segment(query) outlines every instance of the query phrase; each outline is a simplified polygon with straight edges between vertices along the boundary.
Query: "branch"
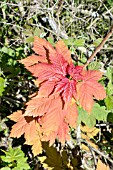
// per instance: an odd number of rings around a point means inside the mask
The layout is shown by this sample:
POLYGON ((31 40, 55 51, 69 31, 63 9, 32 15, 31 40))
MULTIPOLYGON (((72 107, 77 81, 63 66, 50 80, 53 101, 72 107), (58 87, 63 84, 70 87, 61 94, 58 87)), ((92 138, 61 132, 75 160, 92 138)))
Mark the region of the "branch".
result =
POLYGON ((57 16, 58 15, 60 14, 60 10, 61 10, 63 4, 63 0, 59 0, 58 8, 56 12, 57 16))
POLYGON ((113 164, 113 160, 108 156, 103 153, 103 152, 98 150, 93 147, 86 141, 82 139, 82 142, 86 143, 87 145, 90 149, 91 151, 91 149, 99 155, 100 155, 106 159, 113 164))
POLYGON ((0 97, 0 98, 5 99, 13 103, 23 104, 21 102, 15 99, 14 99, 7 97, 4 96, 0 97))
POLYGON ((109 32, 102 41, 92 54, 89 58, 84 66, 85 69, 88 65, 96 55, 102 48, 103 46, 110 37, 112 35, 113 31, 113 24, 109 32))
POLYGON ((76 139, 77 137, 77 145, 79 145, 80 147, 81 141, 80 142, 81 136, 81 132, 80 125, 79 125, 76 130, 77 131, 76 135, 77 133, 76 137, 77 135, 76 139))

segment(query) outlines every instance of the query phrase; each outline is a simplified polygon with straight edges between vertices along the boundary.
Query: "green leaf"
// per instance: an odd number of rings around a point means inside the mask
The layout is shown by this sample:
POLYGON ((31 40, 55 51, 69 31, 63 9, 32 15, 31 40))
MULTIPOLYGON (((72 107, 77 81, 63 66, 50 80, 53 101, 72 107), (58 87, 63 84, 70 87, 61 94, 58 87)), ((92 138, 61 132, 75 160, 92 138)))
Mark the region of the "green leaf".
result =
POLYGON ((12 170, 8 167, 4 167, 0 169, 1 170, 12 170))
POLYGON ((89 127, 91 128, 95 126, 96 122, 96 120, 94 116, 92 115, 90 115, 86 118, 88 119, 84 121, 87 122, 85 124, 89 127))
MULTIPOLYGON (((109 109, 113 109, 113 96, 108 96, 105 98, 105 102, 107 109, 111 110, 109 109)), ((113 92, 113 91, 112 90, 112 92, 113 92)))
POLYGON ((9 53, 9 49, 8 48, 4 46, 2 49, 2 53, 3 52, 7 54, 9 53))
POLYGON ((91 70, 99 70, 101 68, 101 64, 100 63, 95 61, 96 62, 92 62, 88 65, 88 69, 91 70))
POLYGON ((103 39, 101 38, 97 38, 99 39, 96 39, 93 43, 96 47, 100 44, 103 39))
POLYGON ((5 151, 6 156, 3 156, 1 157, 4 162, 9 162, 9 163, 14 161, 15 160, 22 159, 20 158, 24 157, 24 153, 20 150, 22 149, 16 148, 17 149, 10 148, 6 153, 5 151))
POLYGON ((113 6, 113 0, 107 0, 109 4, 109 5, 113 6))
MULTIPOLYGON (((86 54, 87 53, 87 49, 84 47, 78 47, 78 50, 82 51, 81 52, 86 54)), ((85 63, 87 60, 88 59, 84 56, 86 59, 85 63)))
POLYGON ((90 128, 95 126, 96 122, 96 119, 100 121, 107 121, 107 116, 109 111, 104 109, 106 109, 106 108, 105 106, 101 106, 97 103, 95 103, 91 113, 90 114, 81 108, 78 109, 78 124, 82 123, 81 122, 85 123, 86 126, 90 127, 90 128))
POLYGON ((9 55, 10 56, 15 56, 15 51, 10 48, 9 49, 8 53, 9 55))
POLYGON ((25 41, 26 43, 30 43, 34 41, 34 36, 29 36, 31 37, 27 37, 25 41))
POLYGON ((19 148, 10 148, 6 153, 5 151, 6 156, 2 156, 2 160, 6 162, 11 162, 15 160, 19 161, 17 160, 21 159, 20 160, 24 157, 24 155, 23 151, 19 148))
POLYGON ((27 31, 23 31, 23 34, 26 36, 30 36, 28 37, 32 36, 32 34, 31 30, 25 30, 27 31))
POLYGON ((10 164, 11 162, 13 167, 14 165, 14 168, 12 169, 17 170, 26 170, 30 169, 30 168, 27 162, 27 157, 24 157, 25 155, 23 151, 19 148, 11 148, 7 151, 2 151, 7 155, 5 156, 1 156, 2 161, 9 163, 10 164), (14 161, 16 161, 15 165, 14 162, 14 161))
MULTIPOLYGON (((113 68, 109 67, 108 66, 106 75, 109 80, 108 84, 107 85, 107 91, 106 89, 107 93, 108 97, 109 96, 113 95, 113 68)), ((106 99, 107 101, 108 104, 108 99, 106 99)))
POLYGON ((40 36, 41 32, 41 30, 37 27, 34 32, 34 36, 40 36))
POLYGON ((91 40, 95 41, 96 38, 95 38, 94 34, 90 33, 92 34, 90 34, 91 40))
POLYGON ((9 55, 10 56, 14 56, 15 54, 15 50, 14 50, 10 48, 8 48, 4 46, 1 50, 3 52, 9 55))
POLYGON ((78 111, 78 116, 79 114, 78 119, 78 124, 82 123, 80 122, 86 123, 84 124, 91 128, 92 127, 94 127, 96 123, 96 121, 95 117, 91 114, 90 114, 81 108, 79 108, 78 111))
POLYGON ((54 38, 52 36, 48 36, 50 37, 47 37, 47 39, 54 47, 54 38))
POLYGON ((107 87, 107 94, 109 95, 113 95, 113 85, 111 81, 109 81, 107 87))
POLYGON ((63 39, 63 40, 67 46, 71 46, 74 45, 78 47, 84 47, 85 41, 84 39, 79 39, 69 38, 67 39, 63 39))
POLYGON ((107 117, 107 121, 113 123, 113 113, 110 112, 107 117))
POLYGON ((113 68, 109 67, 108 66, 106 75, 110 81, 113 81, 113 68))
POLYGON ((30 169, 30 165, 29 167, 28 163, 26 163, 26 157, 24 161, 21 161, 17 162, 17 167, 14 168, 14 170, 26 170, 30 169))
POLYGON ((5 85, 5 81, 1 76, 0 79, 0 95, 1 97, 4 90, 5 85))
POLYGON ((72 46, 74 42, 74 38, 70 38, 70 37, 67 39, 63 39, 64 43, 68 46, 72 46))
POLYGON ((100 121, 107 121, 107 116, 109 111, 105 109, 107 108, 105 106, 101 106, 97 103, 95 103, 92 111, 92 114, 95 118, 96 119, 100 121))
POLYGON ((19 48, 14 49, 19 52, 19 51, 23 51, 23 48, 21 47, 17 47, 19 48))
POLYGON ((17 61, 11 58, 9 58, 7 64, 7 65, 12 66, 16 66, 14 65, 18 62, 17 61))
POLYGON ((78 39, 74 40, 74 45, 78 47, 83 47, 85 43, 85 40, 83 39, 78 39))

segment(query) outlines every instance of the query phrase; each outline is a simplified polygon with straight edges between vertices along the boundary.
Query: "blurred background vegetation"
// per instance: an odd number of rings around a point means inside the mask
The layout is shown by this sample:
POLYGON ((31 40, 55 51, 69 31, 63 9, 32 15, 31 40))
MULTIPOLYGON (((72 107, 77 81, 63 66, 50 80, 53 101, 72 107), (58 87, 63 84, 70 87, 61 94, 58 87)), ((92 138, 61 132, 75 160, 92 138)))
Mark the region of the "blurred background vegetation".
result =
MULTIPOLYGON (((22 137, 18 139, 12 139, 8 136, 13 123, 6 117, 15 111, 24 108, 24 104, 30 99, 27 97, 37 90, 33 82, 34 79, 31 74, 17 61, 32 54, 32 47, 34 36, 38 36, 47 39, 53 46, 56 41, 62 38, 71 51, 72 57, 78 65, 84 64, 90 56, 94 50, 99 44, 110 29, 111 25, 113 25, 113 0, 31 0, 0 0, 0 37, 1 35, 0 50, 0 130, 1 134, 0 147, 1 148, 0 153, 2 155, 0 162, 1 169, 6 170, 15 169, 19 170, 28 169, 34 170, 43 169, 49 169, 43 167, 43 161, 37 157, 33 157, 30 146, 24 145, 24 138, 22 137)), ((88 136, 89 131, 81 127, 81 131, 87 136, 82 138, 87 142, 91 137, 91 146, 100 150, 105 155, 100 158, 112 169, 113 167, 112 161, 113 157, 113 37, 112 35, 100 52, 94 57, 94 62, 89 65, 89 69, 100 69, 105 75, 103 79, 109 95, 102 105, 106 107, 109 111, 108 117, 106 122, 98 121, 96 125, 97 131, 92 136, 88 136), (104 156, 109 156, 108 159, 104 156)), ((99 153, 95 152, 95 156, 86 147, 80 148, 76 146, 72 147, 71 144, 66 144, 64 148, 68 158, 70 159, 75 169, 95 169, 95 157, 98 157, 99 153), (69 154, 70 152, 73 158, 70 158, 69 154)), ((57 142, 55 145, 55 149, 62 149, 61 144, 57 142)), ((74 135, 72 130, 72 136, 74 140, 74 135)), ((70 167, 66 168, 70 170, 70 167)))

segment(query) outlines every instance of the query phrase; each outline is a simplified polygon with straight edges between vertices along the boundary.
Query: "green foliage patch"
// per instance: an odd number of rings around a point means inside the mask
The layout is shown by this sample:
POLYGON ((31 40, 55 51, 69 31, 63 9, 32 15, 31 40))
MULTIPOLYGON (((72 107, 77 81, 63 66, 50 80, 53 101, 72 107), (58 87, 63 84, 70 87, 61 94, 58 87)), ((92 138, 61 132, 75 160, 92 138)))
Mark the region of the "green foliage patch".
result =
POLYGON ((5 167, 0 169, 4 170, 5 168, 5 170, 9 169, 18 170, 26 170, 30 169, 30 168, 27 162, 27 157, 25 157, 25 155, 23 151, 19 148, 9 148, 9 149, 8 151, 4 151, 2 150, 5 154, 5 156, 1 156, 1 158, 5 167))

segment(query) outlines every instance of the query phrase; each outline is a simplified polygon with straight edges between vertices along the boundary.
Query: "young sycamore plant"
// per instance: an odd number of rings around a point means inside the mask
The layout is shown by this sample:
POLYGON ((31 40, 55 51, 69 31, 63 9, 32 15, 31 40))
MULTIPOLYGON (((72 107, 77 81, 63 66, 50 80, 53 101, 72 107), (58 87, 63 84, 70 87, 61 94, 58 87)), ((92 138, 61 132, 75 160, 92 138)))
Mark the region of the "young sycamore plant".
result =
POLYGON ((33 50, 36 53, 28 57, 19 61, 20 63, 24 64, 25 68, 30 71, 35 78, 36 78, 35 83, 39 89, 37 93, 32 97, 30 101, 26 103, 26 107, 25 111, 20 110, 7 117, 16 122, 12 127, 10 137, 15 137, 19 138, 23 133, 26 140, 25 144, 32 145, 32 149, 34 156, 42 152, 41 141, 49 141, 51 146, 54 142, 57 137, 60 142, 64 144, 66 140, 70 140, 70 134, 69 136, 70 127, 76 128, 77 120, 78 115, 77 106, 79 106, 89 113, 91 113, 94 103, 94 98, 98 100, 102 100, 106 97, 106 93, 104 87, 98 82, 102 76, 102 72, 95 70, 86 70, 84 66, 75 66, 72 61, 71 54, 67 47, 62 40, 57 42, 55 48, 48 42, 44 39, 38 37, 34 37, 34 43, 33 50))

